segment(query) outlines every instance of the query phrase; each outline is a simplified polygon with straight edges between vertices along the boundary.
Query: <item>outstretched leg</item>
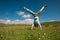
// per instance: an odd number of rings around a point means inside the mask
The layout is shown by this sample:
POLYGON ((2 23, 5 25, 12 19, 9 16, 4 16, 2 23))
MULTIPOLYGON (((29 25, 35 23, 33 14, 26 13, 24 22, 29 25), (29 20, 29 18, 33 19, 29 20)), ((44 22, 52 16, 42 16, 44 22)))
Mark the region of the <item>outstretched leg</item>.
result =
POLYGON ((39 26, 42 31, 42 27, 40 23, 39 22, 39 26))
POLYGON ((33 29, 34 25, 33 23, 31 29, 33 29))
POLYGON ((38 19, 38 23, 41 30, 42 30, 42 27, 39 21, 39 17, 38 19))

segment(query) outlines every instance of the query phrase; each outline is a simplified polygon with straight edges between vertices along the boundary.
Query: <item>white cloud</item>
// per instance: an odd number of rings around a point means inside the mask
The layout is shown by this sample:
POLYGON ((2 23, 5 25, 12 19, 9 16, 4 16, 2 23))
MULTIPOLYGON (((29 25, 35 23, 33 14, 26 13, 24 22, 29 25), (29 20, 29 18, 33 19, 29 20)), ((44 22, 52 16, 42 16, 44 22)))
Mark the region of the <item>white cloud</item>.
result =
POLYGON ((12 21, 9 20, 0 20, 0 23, 8 24, 12 21))
POLYGON ((17 14, 20 15, 24 15, 25 12, 19 11, 17 11, 17 14))
POLYGON ((26 24, 32 24, 34 20, 32 19, 26 19, 24 20, 26 24))
POLYGON ((26 14, 24 13, 26 12, 18 11, 17 12, 18 15, 23 17, 24 18, 30 18, 31 16, 32 15, 26 14))
POLYGON ((52 22, 57 20, 50 20, 47 22, 52 22))
POLYGON ((32 16, 28 14, 26 15, 21 16, 24 18, 30 18, 32 16))
POLYGON ((24 13, 26 12, 18 11, 17 12, 18 15, 24 17, 22 18, 27 18, 24 20, 18 20, 20 19, 12 20, 8 20, 10 19, 4 20, 0 19, 0 23, 9 24, 32 24, 33 23, 33 19, 30 19, 31 15, 27 14, 24 13))
POLYGON ((33 23, 33 19, 30 19, 20 20, 16 19, 18 20, 12 20, 14 21, 8 20, 0 20, 0 23, 9 24, 32 24, 33 23))

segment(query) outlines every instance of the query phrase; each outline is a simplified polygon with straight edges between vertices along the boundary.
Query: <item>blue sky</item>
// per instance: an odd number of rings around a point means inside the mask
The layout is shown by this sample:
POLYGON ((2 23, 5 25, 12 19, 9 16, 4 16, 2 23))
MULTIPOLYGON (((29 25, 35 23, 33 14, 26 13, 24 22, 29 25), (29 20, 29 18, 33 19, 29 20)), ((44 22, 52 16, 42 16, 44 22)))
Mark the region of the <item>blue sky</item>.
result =
POLYGON ((30 13, 23 9, 23 7, 26 7, 30 9, 35 12, 38 12, 41 7, 45 4, 47 5, 47 6, 40 15, 39 17, 41 22, 42 21, 55 20, 60 21, 60 0, 0 0, 0 19, 7 20, 5 19, 13 20, 20 19, 18 20, 23 20, 27 19, 23 17, 16 12, 24 12, 24 15, 27 15, 28 14, 32 16, 28 16, 31 18, 29 19, 33 19, 33 17, 30 13))

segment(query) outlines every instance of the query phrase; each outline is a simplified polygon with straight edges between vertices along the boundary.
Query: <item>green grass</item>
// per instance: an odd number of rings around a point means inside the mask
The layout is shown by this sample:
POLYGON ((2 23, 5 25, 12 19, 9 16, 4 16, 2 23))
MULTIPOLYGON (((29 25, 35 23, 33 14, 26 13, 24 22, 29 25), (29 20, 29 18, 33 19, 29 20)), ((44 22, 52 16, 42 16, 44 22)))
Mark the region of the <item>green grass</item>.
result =
POLYGON ((0 25, 0 40, 60 40, 60 22, 44 22, 46 23, 41 23, 43 28, 41 31, 39 28, 36 28, 32 30, 30 29, 31 27, 31 25, 27 25, 19 24, 15 25, 14 24, 12 25, 11 25, 7 24, 9 25, 1 24, 0 25))

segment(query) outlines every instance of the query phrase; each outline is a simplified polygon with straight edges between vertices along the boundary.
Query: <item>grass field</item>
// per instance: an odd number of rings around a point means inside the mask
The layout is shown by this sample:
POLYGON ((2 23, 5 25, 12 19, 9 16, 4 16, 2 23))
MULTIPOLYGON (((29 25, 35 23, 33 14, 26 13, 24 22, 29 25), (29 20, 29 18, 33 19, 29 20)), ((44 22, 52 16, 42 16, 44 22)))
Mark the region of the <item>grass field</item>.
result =
POLYGON ((13 25, 9 25, 8 23, 8 25, 2 24, 0 24, 0 40, 60 40, 60 22, 44 22, 46 23, 41 23, 43 28, 41 31, 39 28, 36 28, 32 30, 30 29, 31 27, 31 25, 18 24, 14 25, 13 23, 13 25))

